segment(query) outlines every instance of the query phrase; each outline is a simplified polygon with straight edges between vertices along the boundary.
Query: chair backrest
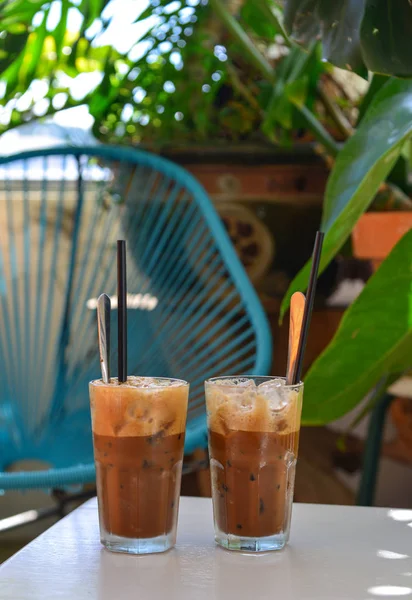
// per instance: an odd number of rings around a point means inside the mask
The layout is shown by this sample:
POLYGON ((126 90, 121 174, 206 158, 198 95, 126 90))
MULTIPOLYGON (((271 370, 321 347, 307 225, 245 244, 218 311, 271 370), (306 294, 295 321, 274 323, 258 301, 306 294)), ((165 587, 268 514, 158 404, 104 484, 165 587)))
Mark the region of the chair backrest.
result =
MULTIPOLYGON (((55 148, 0 158, 0 458, 3 464, 28 456, 42 458, 60 467, 91 459, 88 381, 100 376, 96 334, 96 300, 101 292, 116 295, 116 239, 128 240, 129 373, 178 377, 191 381, 187 450, 199 443, 196 422, 204 433, 203 380, 209 376, 235 372, 268 373, 271 356, 271 339, 264 313, 215 211, 201 186, 183 169, 150 153, 114 147, 100 146, 88 148, 55 148)), ((112 335, 112 376, 117 374, 117 335, 112 335)), ((117 310, 113 301, 112 332, 116 333, 117 310)))

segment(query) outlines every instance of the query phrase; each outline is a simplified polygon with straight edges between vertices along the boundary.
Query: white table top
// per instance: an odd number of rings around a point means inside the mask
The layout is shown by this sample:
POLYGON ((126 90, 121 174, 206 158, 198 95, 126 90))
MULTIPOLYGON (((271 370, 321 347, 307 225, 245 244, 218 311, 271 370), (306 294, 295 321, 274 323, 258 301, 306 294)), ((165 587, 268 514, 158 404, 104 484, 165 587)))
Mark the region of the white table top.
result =
POLYGON ((96 500, 91 500, 62 520, 24 548, 0 567, 0 600, 221 600, 258 600, 267 598, 277 600, 358 600, 412 597, 412 511, 404 510, 296 504, 293 512, 291 542, 285 550, 261 555, 249 555, 226 551, 216 547, 213 540, 212 509, 210 499, 181 498, 178 546, 165 554, 138 556, 114 554, 103 549, 99 541, 96 500))

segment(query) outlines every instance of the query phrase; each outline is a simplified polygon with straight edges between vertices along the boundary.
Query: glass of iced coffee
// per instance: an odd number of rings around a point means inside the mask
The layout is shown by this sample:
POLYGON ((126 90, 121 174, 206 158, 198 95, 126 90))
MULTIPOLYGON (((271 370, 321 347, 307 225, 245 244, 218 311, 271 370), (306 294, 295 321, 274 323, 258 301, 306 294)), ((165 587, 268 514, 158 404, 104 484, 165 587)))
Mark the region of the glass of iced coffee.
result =
POLYGON ((215 531, 215 539, 218 544, 228 549, 252 552, 259 552, 282 549, 288 541, 294 488, 295 469, 297 457, 303 390, 303 383, 287 387, 284 378, 244 376, 231 376, 209 379, 205 384, 208 420, 210 461, 215 531))
POLYGON ((106 384, 99 380, 89 383, 95 460, 101 543, 109 550, 137 554, 142 554, 166 551, 175 544, 180 491, 189 385, 186 381, 164 378, 128 377, 124 384, 113 378, 106 384))

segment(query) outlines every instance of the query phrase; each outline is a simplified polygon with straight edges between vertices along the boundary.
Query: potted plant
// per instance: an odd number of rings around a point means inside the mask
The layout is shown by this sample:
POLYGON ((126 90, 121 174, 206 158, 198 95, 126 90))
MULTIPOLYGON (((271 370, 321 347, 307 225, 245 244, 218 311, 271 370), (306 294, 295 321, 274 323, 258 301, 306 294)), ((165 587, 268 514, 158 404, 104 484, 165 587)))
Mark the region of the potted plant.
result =
MULTIPOLYGON (((387 210, 371 210, 362 215, 356 224, 352 233, 352 242, 353 252, 356 257, 360 259, 366 259, 371 261, 376 270, 398 242, 408 231, 412 229, 412 203, 404 201, 396 211, 394 206, 389 206, 387 210)), ((390 196, 390 189, 384 191, 390 196)))
MULTIPOLYGON (((368 59, 372 65, 379 65, 382 72, 395 73, 411 75, 411 68, 405 60, 400 60, 402 53, 402 35, 396 45, 392 59, 388 60, 383 51, 389 34, 382 26, 382 13, 367 2, 360 2, 357 12, 342 18, 336 7, 325 11, 320 2, 314 2, 310 7, 304 2, 285 2, 284 22, 278 21, 278 27, 288 39, 285 27, 293 39, 307 46, 310 56, 316 46, 313 33, 318 31, 318 36, 322 36, 323 48, 323 57, 340 66, 365 76, 368 59), (353 40, 348 37, 339 49, 338 43, 342 42, 345 29, 354 32, 353 40), (376 24, 374 38, 370 39, 369 28, 376 24), (326 33, 329 24, 333 30, 326 33)), ((402 236, 412 228, 412 202, 408 196, 412 189, 409 180, 409 149, 404 148, 386 182, 381 184, 369 210, 354 223, 352 238, 354 255, 359 258, 371 260, 376 269, 402 236)), ((338 154, 335 146, 327 136, 331 131, 330 123, 326 122, 327 133, 321 127, 326 123, 315 113, 308 113, 308 99, 303 92, 304 87, 303 78, 308 76, 308 63, 303 70, 295 69, 294 77, 285 82, 275 82, 274 90, 280 89, 284 96, 277 95, 281 109, 275 107, 274 112, 285 121, 284 112, 288 112, 288 99, 304 116, 308 127, 323 146, 330 160, 338 154)), ((329 97, 318 81, 318 93, 338 129, 339 141, 347 141, 353 133, 352 124, 339 107, 342 97, 329 97)), ((367 112, 370 104, 379 91, 388 81, 388 77, 376 74, 360 106, 359 114, 354 125, 356 129, 367 112)), ((239 31, 222 2, 218 0, 210 0, 234 36, 239 36, 239 31)), ((256 9, 264 9, 269 21, 278 19, 275 3, 259 2, 256 9)), ((250 47, 243 46, 252 61, 255 51, 252 38, 250 47)), ((401 12, 406 18, 411 8, 403 6, 401 12)), ((293 61, 298 64, 299 58, 294 47, 293 61)), ((260 64, 260 68, 263 73, 266 69, 260 64)), ((394 18, 399 19, 399 14, 394 18)))
MULTIPOLYGON (((311 51, 316 39, 322 40, 322 58, 366 77, 369 69, 387 75, 374 77, 360 105, 359 116, 353 133, 339 146, 307 104, 304 69, 293 81, 281 81, 274 75, 273 93, 280 87, 279 101, 288 101, 302 115, 311 131, 322 146, 331 166, 331 172, 326 189, 321 227, 326 233, 321 263, 323 271, 350 236, 356 224, 377 196, 392 188, 412 134, 412 65, 406 54, 408 34, 402 24, 411 22, 412 6, 407 2, 394 6, 381 2, 360 2, 350 11, 342 11, 341 6, 325 7, 324 2, 284 1, 284 20, 280 25, 292 41, 306 46, 311 51), (397 35, 393 36, 383 4, 390 10, 389 22, 398 24, 397 35)), ((372 390, 376 390, 367 408, 371 408, 389 384, 411 366, 412 326, 408 315, 411 298, 410 281, 405 275, 412 268, 412 230, 408 229, 369 282, 359 297, 347 311, 334 338, 306 374, 303 419, 307 424, 320 425, 340 417, 354 407, 372 390)), ((222 16, 233 36, 237 37, 250 61, 262 73, 270 74, 262 54, 256 57, 260 43, 247 26, 240 28, 239 20, 230 15, 223 2, 212 0, 212 4, 222 16)), ((309 262, 295 277, 283 302, 282 315, 287 310, 291 293, 306 288, 310 266, 309 262)), ((278 19, 275 3, 266 0, 258 3, 270 12, 278 19)), ((275 115, 279 102, 274 104, 275 115)))

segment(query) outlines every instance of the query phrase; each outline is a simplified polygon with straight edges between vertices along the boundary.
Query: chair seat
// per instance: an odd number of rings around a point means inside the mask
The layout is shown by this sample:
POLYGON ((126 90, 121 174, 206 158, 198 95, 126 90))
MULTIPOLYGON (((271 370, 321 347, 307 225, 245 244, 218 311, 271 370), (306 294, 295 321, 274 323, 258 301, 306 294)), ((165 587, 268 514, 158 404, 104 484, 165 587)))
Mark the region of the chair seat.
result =
MULTIPOLYGON (((268 374, 271 362, 271 332, 262 308, 218 216, 202 187, 185 170, 162 158, 142 151, 106 146, 84 148, 60 147, 0 158, 0 365, 0 488, 46 486, 52 481, 82 482, 94 476, 88 393, 88 381, 100 377, 97 344, 96 299, 103 292, 116 297, 116 239, 126 239, 128 251, 128 340, 129 373, 144 376, 177 377, 191 382, 185 452, 207 445, 203 381, 209 377, 233 373, 268 374), (3 472, 10 464, 25 457, 47 461, 55 471, 21 474, 3 472)), ((116 375, 117 341, 113 334, 111 348, 112 375, 116 375)), ((116 332, 117 308, 112 306, 112 332, 116 332)))

